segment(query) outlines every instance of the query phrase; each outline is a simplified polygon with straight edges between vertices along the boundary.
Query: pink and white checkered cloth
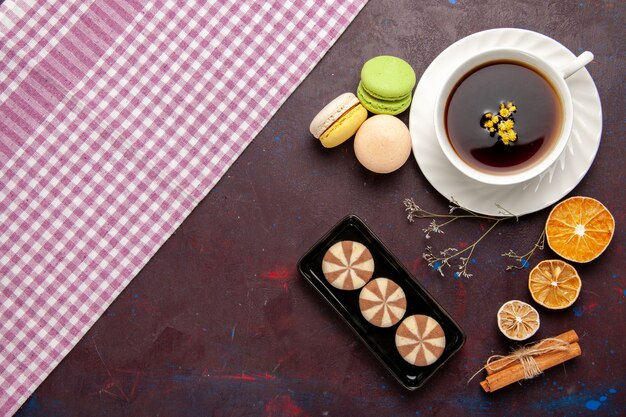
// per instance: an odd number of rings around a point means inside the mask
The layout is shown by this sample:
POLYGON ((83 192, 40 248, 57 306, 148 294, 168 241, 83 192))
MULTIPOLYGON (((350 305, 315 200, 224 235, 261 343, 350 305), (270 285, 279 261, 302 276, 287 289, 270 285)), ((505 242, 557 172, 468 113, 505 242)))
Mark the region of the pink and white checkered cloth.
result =
POLYGON ((11 415, 63 358, 213 186, 351 22, 367 0, 275 0, 253 1, 229 0, 198 1, 164 0, 7 0, 0 8, 0 415, 11 415))

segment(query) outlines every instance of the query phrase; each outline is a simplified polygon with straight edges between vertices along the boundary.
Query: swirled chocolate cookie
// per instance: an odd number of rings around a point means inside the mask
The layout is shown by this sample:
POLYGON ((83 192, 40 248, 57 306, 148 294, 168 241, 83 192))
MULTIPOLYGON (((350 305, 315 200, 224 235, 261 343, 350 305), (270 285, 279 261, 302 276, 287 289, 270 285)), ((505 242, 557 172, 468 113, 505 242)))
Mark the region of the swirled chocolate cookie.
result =
POLYGON ((403 320, 396 332, 395 341, 398 351, 405 361, 416 366, 427 366, 435 362, 442 354, 445 348, 446 342, 445 334, 438 322, 431 317, 424 315, 412 315, 403 320))
POLYGON ((407 302, 405 294, 401 287, 391 280, 387 278, 376 278, 365 285, 361 291, 359 297, 359 306, 363 317, 373 325, 384 328, 392 326, 399 322, 404 315, 406 311, 407 302))
POLYGON ((371 253, 362 243, 351 241, 342 241, 336 243, 327 250, 322 262, 322 271, 327 281, 334 287, 344 290, 351 290, 361 288, 371 279, 374 269, 374 261, 371 253))

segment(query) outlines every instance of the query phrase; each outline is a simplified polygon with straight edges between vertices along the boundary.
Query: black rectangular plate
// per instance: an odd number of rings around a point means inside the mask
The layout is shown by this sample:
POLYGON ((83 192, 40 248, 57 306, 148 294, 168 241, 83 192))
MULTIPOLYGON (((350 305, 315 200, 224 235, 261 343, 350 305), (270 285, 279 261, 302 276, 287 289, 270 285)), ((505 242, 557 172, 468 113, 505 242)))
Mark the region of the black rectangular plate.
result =
POLYGON ((465 334, 459 326, 435 300, 412 276, 398 261, 357 215, 349 215, 343 219, 324 236, 300 259, 298 266, 300 273, 322 296, 350 326, 379 360, 404 387, 410 390, 414 390, 420 387, 462 347, 465 341, 465 334), (325 279, 322 270, 322 260, 327 250, 335 243, 344 240, 350 240, 362 243, 370 250, 374 259, 374 273, 372 278, 385 277, 394 281, 403 288, 407 299, 407 309, 404 318, 417 313, 433 317, 442 327, 446 337, 446 345, 443 353, 439 359, 429 366, 419 367, 410 364, 404 360, 397 350, 395 344, 395 332, 400 323, 388 328, 379 328, 369 323, 362 315, 359 308, 359 290, 341 290, 334 287, 325 279))

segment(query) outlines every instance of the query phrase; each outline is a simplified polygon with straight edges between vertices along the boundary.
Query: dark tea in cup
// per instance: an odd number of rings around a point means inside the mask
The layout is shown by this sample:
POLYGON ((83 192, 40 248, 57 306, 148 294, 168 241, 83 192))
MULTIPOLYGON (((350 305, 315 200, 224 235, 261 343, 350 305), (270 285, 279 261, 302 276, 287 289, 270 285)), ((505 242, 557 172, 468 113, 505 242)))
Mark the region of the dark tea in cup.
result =
POLYGON ((452 89, 445 106, 445 126, 448 139, 456 154, 472 168, 491 174, 507 174, 522 171, 536 164, 552 151, 561 133, 563 116, 562 105, 558 95, 552 84, 539 71, 524 63, 511 60, 498 60, 485 63, 471 70, 460 79, 452 89), (503 128, 503 122, 508 120, 514 134, 514 139, 506 144, 498 136, 498 127, 503 128), (485 128, 485 115, 496 119, 485 128), (501 108, 507 109, 507 104, 516 111, 510 115, 508 109, 499 114, 501 108))
POLYGON ((436 97, 433 116, 435 134, 439 147, 452 166, 468 178, 483 184, 510 186, 543 177, 562 155, 570 139, 574 117, 572 97, 566 79, 576 73, 594 58, 592 53, 585 52, 566 63, 562 61, 558 67, 552 62, 523 50, 510 47, 492 47, 473 55, 458 63, 451 61, 451 71, 436 97))

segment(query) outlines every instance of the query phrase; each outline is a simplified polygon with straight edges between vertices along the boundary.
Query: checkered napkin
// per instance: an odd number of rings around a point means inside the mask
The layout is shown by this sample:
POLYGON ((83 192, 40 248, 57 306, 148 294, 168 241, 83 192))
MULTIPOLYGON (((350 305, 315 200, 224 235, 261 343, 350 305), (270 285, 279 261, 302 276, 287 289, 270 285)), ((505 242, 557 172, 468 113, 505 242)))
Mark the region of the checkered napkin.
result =
POLYGON ((212 187, 350 23, 367 0, 273 0, 257 1, 223 0, 204 1, 158 0, 7 0, 0 7, 0 415, 11 415, 63 358, 212 187))

